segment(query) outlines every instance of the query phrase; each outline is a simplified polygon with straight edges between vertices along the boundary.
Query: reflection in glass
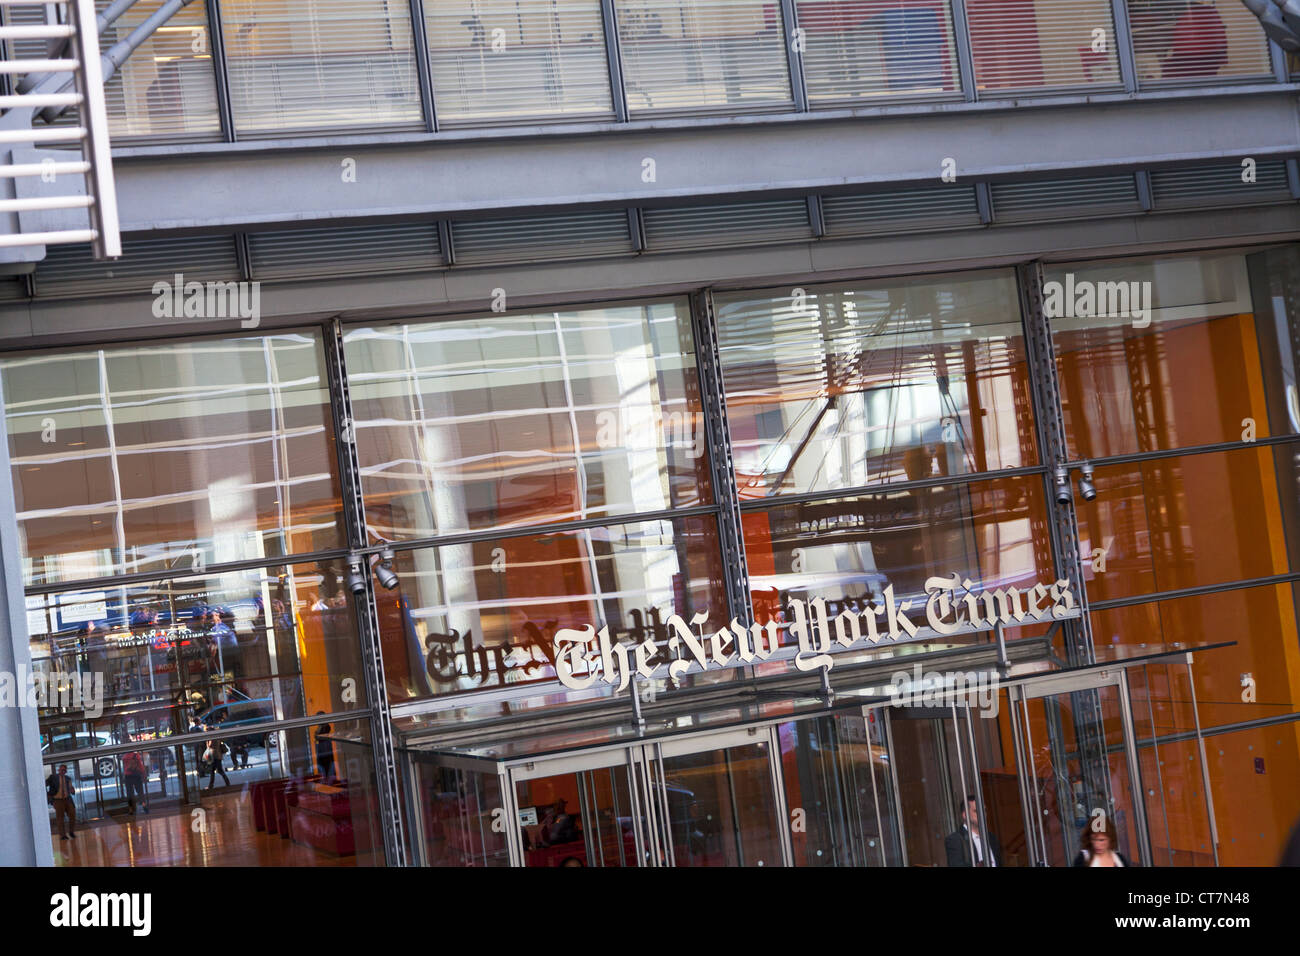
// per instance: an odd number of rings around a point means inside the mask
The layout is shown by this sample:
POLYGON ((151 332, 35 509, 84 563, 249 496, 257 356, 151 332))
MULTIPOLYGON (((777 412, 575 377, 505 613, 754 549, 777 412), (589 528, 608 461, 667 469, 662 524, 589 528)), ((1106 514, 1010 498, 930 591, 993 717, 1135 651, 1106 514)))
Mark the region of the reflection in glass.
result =
POLYGON ((1107 291, 1110 317, 1057 315, 1051 317, 1067 438, 1072 456, 1088 458, 1241 440, 1249 431, 1254 438, 1298 432, 1300 424, 1296 419, 1294 350, 1285 310, 1275 316, 1255 311, 1243 256, 1207 255, 1058 266, 1046 272, 1046 281, 1060 283, 1064 294, 1073 287, 1077 305, 1089 290, 1129 291, 1130 307, 1107 291), (1134 283, 1150 313, 1135 316, 1131 302, 1134 283))
POLYGON ((769 767, 767 744, 761 743, 666 758, 662 759, 675 866, 752 867, 781 866, 780 829, 782 823, 769 767))
POLYGON ((734 110, 790 106, 792 98, 784 41, 784 30, 778 4, 754 0, 614 0, 628 109, 632 115, 666 111, 734 110))
POLYGON ((355 721, 272 732, 272 743, 245 764, 238 755, 241 744, 238 734, 202 732, 195 741, 166 747, 148 746, 146 736, 98 729, 96 735, 118 745, 140 740, 140 749, 110 756, 56 759, 47 742, 45 767, 47 800, 57 811, 50 819, 56 866, 383 866, 384 856, 368 724, 355 721), (209 791, 206 783, 217 758, 231 783, 209 791), (327 748, 333 758, 323 773, 320 756, 327 748), (63 780, 58 775, 59 765, 67 766, 63 780), (61 839, 61 831, 70 830, 69 839, 61 839))
POLYGON ((1091 502, 1076 501, 1084 573, 1090 600, 1096 601, 1285 574, 1291 569, 1287 554, 1300 554, 1300 532, 1293 493, 1300 473, 1295 446, 1274 446, 1177 457, 1095 469, 1097 498, 1091 502))
POLYGON ((374 534, 386 539, 417 538, 468 530, 554 522, 690 506, 710 502, 707 447, 688 311, 683 301, 537 314, 495 314, 470 319, 353 329, 345 340, 367 519, 374 534))
POLYGON ((522 781, 518 785, 517 797, 525 867, 576 867, 580 866, 633 867, 640 865, 637 831, 639 826, 645 840, 645 817, 632 803, 628 769, 625 765, 522 781))
POLYGON ((505 833, 499 822, 505 811, 498 778, 493 774, 437 767, 421 762, 416 769, 418 788, 415 794, 416 806, 409 812, 421 814, 419 826, 410 826, 408 832, 414 835, 423 834, 423 846, 417 846, 420 861, 424 866, 485 867, 504 867, 510 865, 505 833))
POLYGON ((613 117, 603 24, 599 0, 544 0, 521 4, 512 0, 425 0, 425 17, 439 125, 474 125, 530 119, 568 119, 597 120, 613 117))
MULTIPOLYGON (((248 728, 251 743, 264 734, 255 727, 268 721, 365 707, 365 695, 355 615, 339 564, 247 570, 27 598, 27 612, 33 672, 55 684, 102 685, 103 714, 96 726, 112 726, 119 735, 183 733, 200 724, 248 728)), ((82 708, 52 706, 42 710, 42 718, 77 712, 82 708)))
POLYGON ((974 591, 1027 586, 1054 581, 1041 481, 1036 478, 1016 478, 956 486, 941 486, 827 501, 801 502, 748 513, 744 517, 745 545, 754 610, 758 621, 786 620, 791 600, 825 599, 829 618, 846 609, 863 610, 867 601, 883 607, 885 590, 892 587, 897 606, 910 599, 909 619, 924 627, 925 581, 932 576, 969 579, 974 591))
POLYGON ((997 273, 946 279, 787 290, 776 295, 735 294, 718 297, 719 340, 738 483, 743 498, 845 488, 1031 465, 1037 461, 1017 291, 1011 273, 997 273))
MULTIPOLYGON (((197 0, 173 12, 168 19, 123 62, 118 73, 104 85, 111 133, 114 140, 136 137, 155 139, 164 136, 217 138, 220 130, 206 1, 197 0)), ((100 44, 105 51, 125 39, 163 6, 162 0, 138 0, 111 25, 101 31, 100 44)), ((107 0, 98 0, 96 5, 100 13, 109 5, 107 0)))
POLYGON ((395 568, 401 580, 400 590, 378 597, 388 692, 395 700, 554 680, 554 635, 558 629, 607 628, 613 641, 638 642, 647 636, 667 639, 666 620, 675 612, 688 620, 697 612, 708 612, 710 630, 727 622, 716 522, 710 517, 636 523, 542 535, 497 539, 399 553, 395 568))
POLYGON ((1128 13, 1132 35, 1138 81, 1144 85, 1182 83, 1232 77, 1265 77, 1271 74, 1268 46, 1258 20, 1239 0, 1141 0, 1130 4, 1128 13))
POLYGON ((797 18, 804 37, 803 62, 809 98, 814 103, 909 95, 939 95, 955 93, 960 88, 950 3, 945 0, 903 0, 884 4, 875 0, 797 0, 797 18))
POLYGON ((288 334, 11 356, 2 361, 5 407, 26 585, 41 585, 150 570, 160 572, 339 547, 339 487, 322 346, 315 334, 288 334))

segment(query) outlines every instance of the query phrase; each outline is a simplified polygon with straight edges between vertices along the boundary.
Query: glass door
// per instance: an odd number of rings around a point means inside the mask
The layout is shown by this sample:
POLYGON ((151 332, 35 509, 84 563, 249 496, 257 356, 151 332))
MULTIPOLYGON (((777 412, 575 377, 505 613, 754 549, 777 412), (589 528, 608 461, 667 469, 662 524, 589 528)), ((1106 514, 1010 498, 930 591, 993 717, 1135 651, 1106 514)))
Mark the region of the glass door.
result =
POLYGON ((1144 801, 1133 798, 1143 791, 1133 741, 1131 707, 1122 671, 1104 672, 1033 682, 1011 688, 1026 829, 1036 865, 1067 866, 1091 859, 1103 847, 1118 853, 1125 865, 1151 865, 1144 801))
POLYGON ((895 822, 900 832, 901 864, 913 866, 1006 866, 1000 835, 990 829, 981 779, 975 729, 970 709, 962 704, 943 707, 904 706, 884 708, 890 762, 893 769, 894 802, 898 810, 895 822))

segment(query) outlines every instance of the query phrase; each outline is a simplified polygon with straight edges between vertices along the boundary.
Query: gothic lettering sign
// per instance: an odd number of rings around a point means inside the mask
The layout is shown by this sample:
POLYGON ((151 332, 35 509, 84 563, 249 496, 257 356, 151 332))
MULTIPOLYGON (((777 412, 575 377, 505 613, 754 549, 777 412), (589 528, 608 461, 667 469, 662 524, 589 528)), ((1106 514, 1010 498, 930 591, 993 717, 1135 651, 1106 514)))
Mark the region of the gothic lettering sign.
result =
POLYGON ((785 628, 798 670, 832 669, 834 652, 872 645, 893 644, 993 629, 998 624, 1011 626, 1079 617, 1069 581, 985 590, 974 589, 970 580, 954 575, 926 579, 924 605, 914 608, 912 599, 897 600, 892 584, 885 588, 879 602, 863 601, 860 608, 846 608, 832 616, 823 598, 789 599, 784 622, 773 620, 746 628, 733 618, 729 626, 707 634, 704 628, 708 612, 695 613, 688 622, 676 613, 666 620, 667 640, 646 636, 634 644, 611 640, 608 628, 558 629, 553 638, 553 660, 558 680, 566 687, 582 691, 599 680, 623 690, 637 676, 646 679, 664 676, 660 669, 667 665, 667 676, 674 680, 688 673, 766 662, 783 649, 779 634, 785 628))

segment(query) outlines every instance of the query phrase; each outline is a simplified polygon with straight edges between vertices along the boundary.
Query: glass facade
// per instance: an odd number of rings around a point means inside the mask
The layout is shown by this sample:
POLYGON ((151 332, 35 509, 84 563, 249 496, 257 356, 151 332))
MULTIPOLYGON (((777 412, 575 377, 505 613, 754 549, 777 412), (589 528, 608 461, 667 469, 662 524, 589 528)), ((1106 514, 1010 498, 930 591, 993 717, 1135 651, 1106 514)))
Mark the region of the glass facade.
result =
MULTIPOLYGON (((1270 51, 1259 22, 1238 0, 1128 0, 1128 30, 1117 30, 1111 0, 969 0, 955 9, 951 0, 567 0, 421 0, 423 22, 413 27, 410 4, 376 0, 208 0, 187 5, 145 41, 107 86, 113 137, 134 142, 309 136, 316 132, 607 122, 673 115, 730 115, 928 101, 1041 97, 1066 93, 1147 90, 1272 81, 1270 51), (1133 47, 1132 75, 1123 77, 1120 45, 1133 47)), ((140 0, 101 33, 105 49, 123 42, 161 6, 161 0, 140 0)), ((102 14, 110 0, 96 0, 102 14)))
MULTIPOLYGON (((1125 858, 1152 864, 1264 864, 1292 823, 1280 802, 1300 751, 1295 385, 1297 252, 1285 248, 1056 265, 1030 290, 1032 271, 1006 269, 279 330, 6 355, 1 362, 33 661, 52 686, 104 679, 103 713, 93 718, 53 700, 40 719, 47 773, 69 754, 76 819, 96 832, 142 808, 243 808, 249 851, 268 862, 414 863, 473 866, 1069 865, 1091 813, 1104 809, 1125 858), (927 673, 955 674, 974 655, 1010 654, 977 702, 925 701, 927 673), (837 697, 819 699, 812 659, 832 661, 837 697), (1067 474, 1059 481, 1042 439, 1058 422, 1067 474)), ((200 838, 181 852, 189 862, 230 860, 200 838)), ((80 862, 119 860, 122 852, 101 840, 80 862)), ((164 863, 160 855, 131 850, 133 863, 164 863)))

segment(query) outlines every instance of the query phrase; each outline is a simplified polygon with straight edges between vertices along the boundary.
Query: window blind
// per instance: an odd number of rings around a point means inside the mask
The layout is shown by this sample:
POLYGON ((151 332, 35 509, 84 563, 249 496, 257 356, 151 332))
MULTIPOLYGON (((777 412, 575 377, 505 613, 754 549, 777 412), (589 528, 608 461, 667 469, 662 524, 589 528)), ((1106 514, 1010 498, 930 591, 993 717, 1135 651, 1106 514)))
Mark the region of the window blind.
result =
POLYGON ((1184 0, 1129 0, 1129 17, 1139 84, 1143 86, 1184 84, 1213 79, 1266 77, 1272 74, 1266 37, 1258 20, 1239 0, 1221 0, 1189 3, 1184 0))
POLYGON ((977 91, 984 98, 1035 90, 1120 87, 1121 83, 1116 53, 1113 11, 1109 0, 969 0, 966 5, 977 91))
POLYGON ((522 4, 513 0, 425 0, 425 21, 439 126, 482 125, 522 120, 605 119, 614 117, 600 0, 541 0, 522 4))
POLYGON ((409 6, 404 0, 220 0, 233 112, 238 131, 255 135, 275 135, 286 129, 304 129, 419 127, 422 117, 409 6))
POLYGON ((799 0, 797 7, 798 27, 802 31, 805 80, 811 104, 867 98, 874 99, 904 95, 936 97, 961 93, 950 1, 946 0, 904 0, 895 3, 878 0, 799 0))
POLYGON ((614 0, 629 114, 635 115, 674 111, 772 109, 792 105, 784 31, 778 3, 749 0, 614 0))

